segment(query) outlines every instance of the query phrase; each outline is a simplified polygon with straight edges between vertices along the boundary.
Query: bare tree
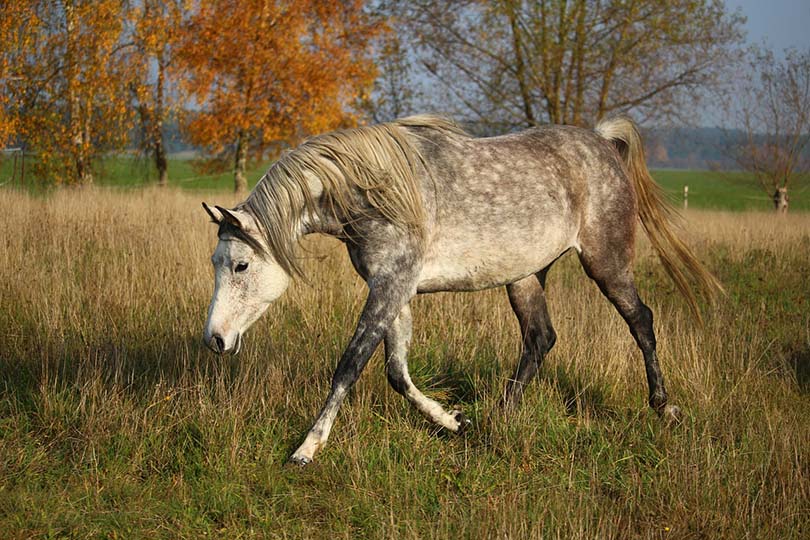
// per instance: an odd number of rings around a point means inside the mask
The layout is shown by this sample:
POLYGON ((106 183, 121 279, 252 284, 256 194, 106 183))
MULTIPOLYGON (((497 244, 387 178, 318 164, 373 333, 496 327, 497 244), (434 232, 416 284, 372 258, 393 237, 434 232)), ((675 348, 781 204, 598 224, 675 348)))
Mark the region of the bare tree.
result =
POLYGON ((486 129, 502 129, 548 122, 587 125, 615 112, 632 110, 640 119, 683 119, 694 112, 694 104, 708 88, 721 79, 741 41, 743 16, 728 12, 720 0, 549 0, 533 1, 511 0, 460 0, 451 4, 429 0, 416 0, 402 5, 398 14, 407 25, 423 67, 443 89, 454 109, 486 129))
POLYGON ((772 51, 753 47, 749 53, 749 66, 738 86, 738 91, 730 98, 728 122, 743 132, 743 137, 737 137, 727 146, 727 153, 739 166, 742 170, 750 172, 768 196, 772 197, 776 212, 787 212, 789 206, 788 187, 807 180, 810 175, 810 99, 810 50, 800 51, 794 49, 786 50, 783 59, 778 59, 772 51))
POLYGON ((411 114, 415 112, 415 102, 421 94, 419 87, 413 77, 413 66, 409 51, 402 41, 403 36, 395 27, 391 30, 381 35, 377 48, 377 52, 374 59, 379 71, 371 95, 367 97, 363 105, 370 119, 376 123, 385 122, 411 114))

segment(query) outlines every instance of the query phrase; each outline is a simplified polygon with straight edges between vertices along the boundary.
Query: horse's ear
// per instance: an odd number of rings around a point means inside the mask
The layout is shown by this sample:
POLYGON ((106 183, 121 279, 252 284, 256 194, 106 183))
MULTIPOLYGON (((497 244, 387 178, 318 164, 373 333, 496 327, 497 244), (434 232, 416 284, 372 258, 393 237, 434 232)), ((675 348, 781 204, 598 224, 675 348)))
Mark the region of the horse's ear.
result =
POLYGON ((209 207, 205 202, 202 202, 202 205, 207 214, 209 215, 213 223, 218 224, 220 223, 223 217, 221 213, 217 208, 218 207, 213 208, 209 207))
POLYGON ((240 229, 244 229, 244 225, 237 215, 227 209, 220 206, 215 205, 215 209, 221 214, 221 219, 240 229))

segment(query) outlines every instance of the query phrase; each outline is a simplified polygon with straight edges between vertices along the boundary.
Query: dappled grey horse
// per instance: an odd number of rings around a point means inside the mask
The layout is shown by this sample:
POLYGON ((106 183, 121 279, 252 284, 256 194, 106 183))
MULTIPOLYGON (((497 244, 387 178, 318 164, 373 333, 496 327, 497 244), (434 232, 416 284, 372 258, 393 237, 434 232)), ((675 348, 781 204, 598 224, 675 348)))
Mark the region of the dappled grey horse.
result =
POLYGON ((601 122, 594 130, 552 125, 492 138, 472 138, 448 120, 431 116, 416 116, 385 124, 333 132, 312 138, 282 156, 267 172, 246 200, 233 209, 203 205, 218 228, 219 241, 212 257, 215 273, 215 288, 204 332, 205 343, 218 354, 239 350, 245 331, 286 288, 291 277, 302 272, 296 248, 303 235, 320 232, 344 241, 354 267, 368 285, 368 297, 354 333, 337 366, 326 403, 302 444, 290 457, 293 462, 306 465, 327 440, 340 405, 380 342, 384 340, 387 377, 392 387, 434 423, 457 433, 470 423, 460 411, 449 411, 417 389, 408 374, 407 355, 412 333, 409 303, 415 294, 439 291, 472 291, 505 285, 522 333, 523 351, 515 374, 506 387, 505 404, 514 407, 557 339, 547 311, 544 289, 546 275, 553 262, 573 247, 585 270, 626 321, 644 357, 651 406, 661 417, 678 418, 678 408, 669 404, 657 357, 652 314, 637 294, 632 267, 637 219, 642 223, 665 268, 696 314, 697 308, 690 281, 711 295, 720 286, 671 230, 667 207, 646 168, 641 140, 634 122, 622 117, 601 122))

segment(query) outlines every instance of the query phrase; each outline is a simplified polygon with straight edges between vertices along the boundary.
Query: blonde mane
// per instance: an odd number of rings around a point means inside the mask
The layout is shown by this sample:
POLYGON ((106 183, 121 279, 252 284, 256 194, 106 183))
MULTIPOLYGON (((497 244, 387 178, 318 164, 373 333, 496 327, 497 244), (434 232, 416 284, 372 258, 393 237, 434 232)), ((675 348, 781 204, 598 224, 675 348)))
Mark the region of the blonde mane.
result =
POLYGON ((424 128, 466 136, 465 132, 450 120, 433 115, 423 115, 400 119, 390 123, 336 131, 314 137, 292 150, 284 153, 262 178, 248 197, 238 208, 248 212, 256 219, 265 242, 276 261, 287 273, 301 275, 302 269, 296 251, 301 232, 301 219, 305 210, 316 216, 337 219, 343 226, 363 217, 380 216, 398 226, 412 230, 420 237, 424 236, 425 214, 417 167, 425 164, 421 155, 408 136, 406 128, 424 128), (318 204, 311 192, 312 175, 322 184, 324 204, 318 204))

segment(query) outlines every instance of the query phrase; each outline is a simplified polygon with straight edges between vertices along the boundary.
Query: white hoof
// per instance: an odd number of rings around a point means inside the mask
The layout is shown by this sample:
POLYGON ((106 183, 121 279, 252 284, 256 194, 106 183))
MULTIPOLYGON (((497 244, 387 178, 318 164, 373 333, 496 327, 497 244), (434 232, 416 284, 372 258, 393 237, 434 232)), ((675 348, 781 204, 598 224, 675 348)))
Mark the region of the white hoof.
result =
POLYGON ((296 465, 300 467, 304 467, 312 463, 312 458, 305 456, 297 454, 293 454, 289 459, 289 464, 296 465))
POLYGON ((681 423, 683 419, 683 414, 678 406, 667 404, 664 409, 661 416, 666 423, 672 425, 676 425, 681 423))
POLYGON ((472 423, 470 419, 464 415, 462 411, 458 410, 450 411, 450 415, 453 417, 457 424, 456 429, 452 431, 458 434, 464 433, 467 429, 471 427, 472 423))

